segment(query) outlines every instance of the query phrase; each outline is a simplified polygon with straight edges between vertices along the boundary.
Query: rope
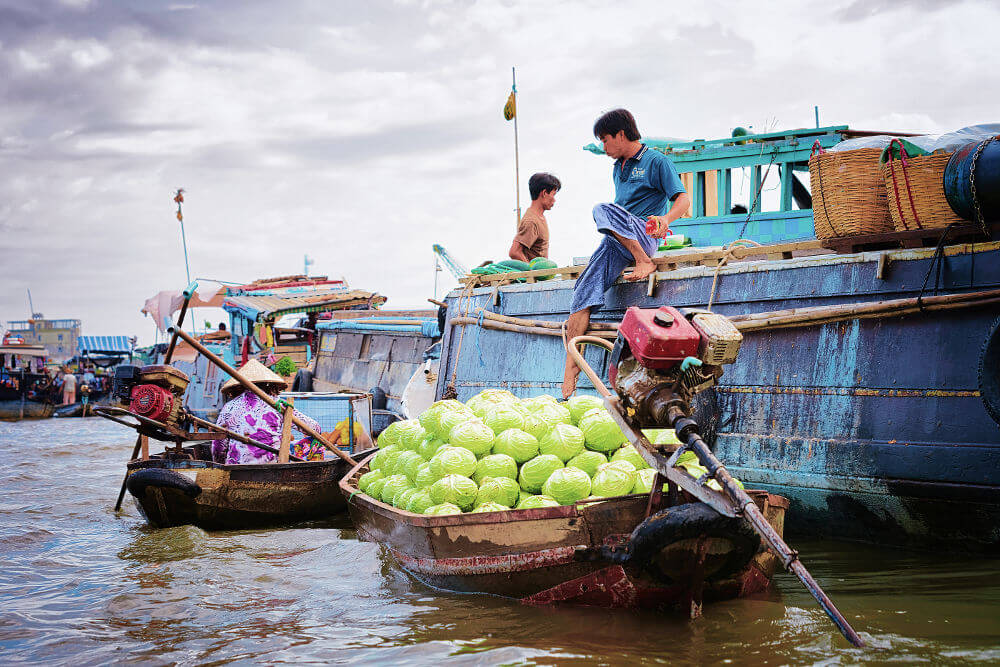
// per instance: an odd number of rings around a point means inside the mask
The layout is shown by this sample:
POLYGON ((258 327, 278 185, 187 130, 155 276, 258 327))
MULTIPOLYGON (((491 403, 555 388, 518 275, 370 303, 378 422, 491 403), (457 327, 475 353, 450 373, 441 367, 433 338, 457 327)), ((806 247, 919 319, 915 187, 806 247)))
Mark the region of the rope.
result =
POLYGON ((931 273, 935 271, 935 282, 933 291, 935 295, 939 291, 941 275, 945 259, 944 252, 944 244, 947 237, 953 228, 959 225, 959 223, 951 223, 946 227, 939 240, 936 246, 932 261, 925 276, 921 289, 916 301, 918 309, 921 313, 925 312, 923 304, 923 298, 931 273))
POLYGON ((714 300, 718 283, 719 274, 722 267, 728 262, 729 258, 733 256, 738 244, 748 244, 755 247, 760 247, 761 244, 751 240, 740 238, 724 246, 725 253, 715 268, 712 285, 709 298, 706 309, 710 311, 714 300))
POLYGON ((913 212, 917 230, 922 228, 915 206, 912 189, 907 170, 908 165, 907 158, 908 156, 901 140, 897 139, 891 139, 888 149, 888 160, 892 177, 897 209, 900 217, 900 221, 905 230, 909 230, 902 208, 895 172, 892 148, 894 143, 899 145, 901 168, 906 186, 910 207, 913 212))
MULTIPOLYGON (((770 161, 764 175, 760 181, 755 194, 754 199, 749 208, 747 217, 737 237, 742 238, 751 219, 758 201, 765 182, 771 167, 774 163, 779 148, 776 146, 772 149, 770 161)), ((762 149, 761 154, 764 154, 762 149)))
MULTIPOLYGON (((447 384, 445 390, 442 395, 442 399, 452 399, 457 398, 457 392, 455 384, 458 364, 460 360, 466 327, 463 326, 461 330, 450 380, 447 384)), ((461 309, 462 298, 466 298, 466 308, 463 316, 467 317, 471 308, 471 296, 474 289, 474 285, 473 281, 469 281, 464 292, 459 298, 459 309, 461 309)))
MULTIPOLYGON (((816 159, 816 168, 817 178, 819 182, 819 191, 813 194, 814 197, 818 195, 828 224, 836 237, 839 238, 843 236, 836 228, 833 223, 833 219, 828 212, 824 191, 821 164, 818 156, 816 159)), ((820 156, 826 153, 818 139, 815 140, 811 150, 810 162, 815 155, 818 147, 820 156)))

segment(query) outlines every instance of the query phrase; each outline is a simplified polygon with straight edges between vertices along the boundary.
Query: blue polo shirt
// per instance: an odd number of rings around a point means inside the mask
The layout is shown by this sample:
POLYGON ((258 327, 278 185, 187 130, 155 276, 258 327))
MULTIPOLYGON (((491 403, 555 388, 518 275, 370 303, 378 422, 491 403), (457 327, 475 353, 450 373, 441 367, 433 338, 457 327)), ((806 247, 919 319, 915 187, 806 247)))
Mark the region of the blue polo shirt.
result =
POLYGON ((634 157, 623 160, 616 160, 613 169, 613 179, 615 187, 615 202, 637 217, 644 219, 651 215, 664 215, 669 208, 669 203, 679 194, 685 191, 675 168, 670 159, 658 151, 652 150, 642 143, 642 148, 634 157))

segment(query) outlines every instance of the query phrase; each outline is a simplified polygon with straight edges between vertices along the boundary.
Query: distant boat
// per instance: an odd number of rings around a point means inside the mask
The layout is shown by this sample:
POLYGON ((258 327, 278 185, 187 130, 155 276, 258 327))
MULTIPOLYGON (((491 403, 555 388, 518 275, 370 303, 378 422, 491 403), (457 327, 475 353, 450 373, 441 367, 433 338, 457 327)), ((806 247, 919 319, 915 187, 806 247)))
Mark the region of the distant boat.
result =
POLYGON ((43 371, 48 352, 43 346, 23 344, 21 337, 7 336, 0 348, 0 421, 15 421, 23 419, 38 419, 50 417, 54 413, 56 399, 51 377, 43 371))

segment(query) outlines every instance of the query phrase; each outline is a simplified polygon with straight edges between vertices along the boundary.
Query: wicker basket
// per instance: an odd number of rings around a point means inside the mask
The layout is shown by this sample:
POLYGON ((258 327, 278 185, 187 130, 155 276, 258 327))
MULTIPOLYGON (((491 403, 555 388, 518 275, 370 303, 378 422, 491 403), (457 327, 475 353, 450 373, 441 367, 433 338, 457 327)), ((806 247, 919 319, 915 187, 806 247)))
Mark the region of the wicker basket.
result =
POLYGON ((956 215, 948 203, 944 191, 943 181, 945 169, 951 157, 951 153, 940 153, 914 157, 909 157, 900 141, 900 157, 896 158, 889 152, 888 161, 881 167, 886 189, 889 209, 895 231, 901 231, 944 227, 954 223, 964 223, 963 219, 956 215))
MULTIPOLYGON (((894 231, 887 204, 885 182, 879 167, 879 158, 882 151, 876 148, 862 148, 850 151, 814 153, 809 160, 810 183, 813 202, 814 228, 817 239, 884 233, 894 231)), ((813 150, 818 149, 818 141, 813 150)))

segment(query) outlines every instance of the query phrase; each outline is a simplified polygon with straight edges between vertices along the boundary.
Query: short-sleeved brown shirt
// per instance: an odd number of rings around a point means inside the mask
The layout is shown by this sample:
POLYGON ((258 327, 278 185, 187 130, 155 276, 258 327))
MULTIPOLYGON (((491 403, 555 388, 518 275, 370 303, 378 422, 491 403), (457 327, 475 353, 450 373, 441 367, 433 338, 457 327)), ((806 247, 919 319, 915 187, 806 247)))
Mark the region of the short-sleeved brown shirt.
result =
POLYGON ((525 248, 525 254, 529 260, 539 257, 548 257, 549 231, 547 223, 543 217, 528 209, 521 220, 514 241, 525 248))

